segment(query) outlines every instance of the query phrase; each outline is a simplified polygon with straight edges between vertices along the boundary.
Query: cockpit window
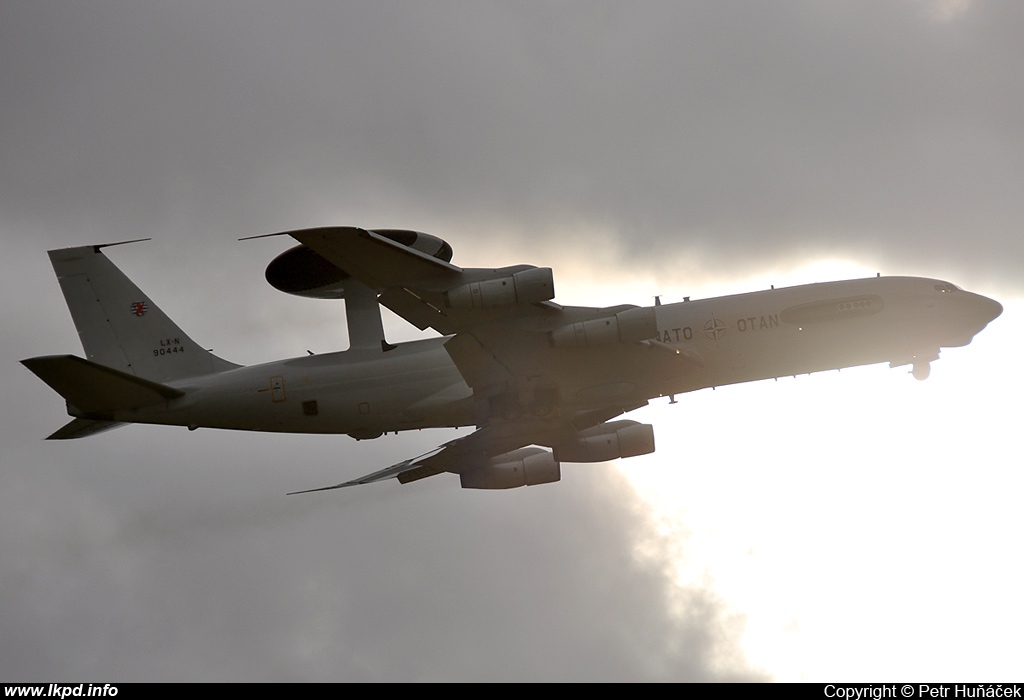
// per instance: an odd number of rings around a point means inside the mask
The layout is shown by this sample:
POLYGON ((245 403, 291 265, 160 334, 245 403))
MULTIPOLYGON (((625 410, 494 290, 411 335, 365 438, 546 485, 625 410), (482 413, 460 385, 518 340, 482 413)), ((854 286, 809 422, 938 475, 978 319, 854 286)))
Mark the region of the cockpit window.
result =
POLYGON ((954 285, 947 283, 934 284, 934 288, 938 291, 944 293, 950 293, 960 291, 960 289, 954 285))

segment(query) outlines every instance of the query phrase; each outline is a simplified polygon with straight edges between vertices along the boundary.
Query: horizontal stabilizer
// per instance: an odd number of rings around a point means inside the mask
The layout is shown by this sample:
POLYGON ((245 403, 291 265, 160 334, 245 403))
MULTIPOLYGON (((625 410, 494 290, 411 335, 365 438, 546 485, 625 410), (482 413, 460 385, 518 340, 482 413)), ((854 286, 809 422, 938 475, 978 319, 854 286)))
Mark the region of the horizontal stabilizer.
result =
POLYGON ((47 437, 46 440, 54 440, 75 439, 85 437, 126 425, 126 423, 103 420, 97 420, 85 418, 75 418, 58 430, 47 437))
POLYGON ((70 355, 34 357, 21 361, 24 365, 63 397, 84 417, 104 417, 113 415, 114 411, 129 410, 175 399, 185 394, 180 390, 129 374, 70 355))

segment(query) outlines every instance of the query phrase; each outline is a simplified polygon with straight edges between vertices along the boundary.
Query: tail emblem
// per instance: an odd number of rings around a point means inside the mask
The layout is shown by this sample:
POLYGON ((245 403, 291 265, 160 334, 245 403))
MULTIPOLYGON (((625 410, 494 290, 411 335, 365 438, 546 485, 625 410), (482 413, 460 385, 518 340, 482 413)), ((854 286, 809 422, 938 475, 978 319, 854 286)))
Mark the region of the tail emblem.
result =
POLYGON ((144 315, 148 310, 148 305, 143 301, 139 301, 131 303, 131 310, 134 315, 140 317, 144 315))

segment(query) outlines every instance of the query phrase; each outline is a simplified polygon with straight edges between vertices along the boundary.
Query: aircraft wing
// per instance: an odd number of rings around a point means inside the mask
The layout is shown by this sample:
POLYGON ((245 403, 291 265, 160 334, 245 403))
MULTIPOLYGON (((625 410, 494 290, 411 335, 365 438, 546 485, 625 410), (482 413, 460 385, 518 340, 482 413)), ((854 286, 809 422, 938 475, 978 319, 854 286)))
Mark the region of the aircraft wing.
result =
POLYGON ((436 457, 445 450, 445 446, 441 446, 432 451, 418 457, 404 461, 389 467, 356 479, 330 486, 291 492, 286 495, 292 495, 337 489, 352 486, 372 483, 398 477, 402 483, 443 472, 445 468, 434 471, 430 465, 431 459, 436 457), (419 476, 402 481, 403 475, 418 472, 425 469, 430 472, 419 476))
POLYGON ((517 437, 504 436, 500 435, 502 426, 486 426, 465 437, 448 442, 429 452, 356 479, 331 486, 294 492, 288 495, 336 489, 397 478, 402 484, 446 472, 457 473, 483 462, 491 456, 531 443, 529 436, 521 431, 517 437))
POLYGON ((330 490, 371 483, 396 478, 403 484, 446 472, 461 473, 484 465, 489 460, 522 447, 535 444, 550 447, 574 438, 581 430, 599 425, 620 414, 638 407, 629 406, 579 414, 571 421, 530 420, 493 424, 480 428, 471 434, 444 444, 427 453, 355 479, 330 486, 293 492, 288 495, 330 490))
POLYGON ((462 268, 392 240, 373 231, 352 227, 322 227, 269 235, 289 235, 345 273, 379 293, 379 302, 420 329, 432 328, 445 335, 454 334, 479 325, 555 312, 562 308, 550 302, 554 296, 553 280, 550 269, 523 265, 495 269, 477 268, 462 268))
POLYGON ((458 282, 463 269, 388 239, 372 231, 354 227, 323 227, 288 232, 289 235, 350 275, 371 287, 380 290, 409 285, 427 291, 443 291, 458 282))

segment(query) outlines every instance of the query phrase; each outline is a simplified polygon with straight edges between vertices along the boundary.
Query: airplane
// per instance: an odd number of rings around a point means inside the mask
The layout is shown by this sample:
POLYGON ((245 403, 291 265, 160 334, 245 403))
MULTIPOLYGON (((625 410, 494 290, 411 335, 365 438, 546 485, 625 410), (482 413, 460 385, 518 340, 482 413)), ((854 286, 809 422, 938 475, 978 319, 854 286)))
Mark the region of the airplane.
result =
POLYGON ((344 299, 350 349, 243 367, 216 356, 192 340, 102 252, 116 243, 51 250, 49 256, 87 356, 57 355, 23 359, 23 364, 64 398, 71 420, 47 439, 80 438, 130 423, 293 433, 338 433, 362 440, 407 430, 472 426, 475 430, 419 456, 336 485, 296 492, 323 491, 392 479, 404 484, 446 472, 459 475, 462 488, 505 489, 560 481, 560 463, 602 462, 651 453, 655 450, 653 426, 619 417, 654 400, 712 387, 884 362, 893 367, 911 365, 914 378, 925 379, 941 348, 964 346, 1002 312, 1000 303, 938 279, 893 276, 819 283, 668 304, 596 308, 558 305, 552 269, 523 265, 493 269, 456 267, 451 246, 441 238, 412 230, 323 227, 250 237, 289 236, 300 243, 276 257, 266 269, 266 280, 277 289, 303 297, 344 299), (383 336, 382 305, 421 330, 434 329, 441 336, 393 344, 383 336))

